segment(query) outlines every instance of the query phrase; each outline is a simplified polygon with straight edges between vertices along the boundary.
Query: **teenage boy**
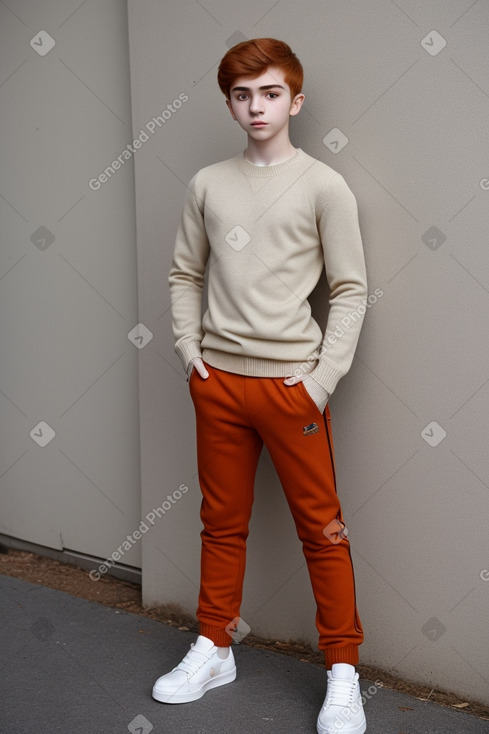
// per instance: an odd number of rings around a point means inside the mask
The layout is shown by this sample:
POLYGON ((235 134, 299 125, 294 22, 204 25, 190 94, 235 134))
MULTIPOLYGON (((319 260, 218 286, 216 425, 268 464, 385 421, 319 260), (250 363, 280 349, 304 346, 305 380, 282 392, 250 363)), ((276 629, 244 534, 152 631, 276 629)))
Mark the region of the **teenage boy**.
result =
POLYGON ((255 472, 262 447, 265 443, 280 478, 303 547, 317 607, 316 623, 327 669, 327 694, 317 722, 318 734, 364 734, 366 727, 355 666, 364 632, 357 612, 351 554, 336 488, 329 398, 341 377, 349 370, 358 341, 367 293, 365 266, 355 198, 340 174, 291 144, 288 121, 303 107, 302 66, 287 44, 268 37, 238 43, 222 58, 217 79, 233 118, 248 135, 244 153, 200 170, 190 182, 169 277, 176 350, 189 376, 189 389, 195 406, 199 479, 203 497, 201 509, 202 528, 201 583, 197 613, 200 634, 180 664, 157 680, 152 691, 156 700, 173 704, 197 700, 208 690, 235 680, 236 669, 231 646, 233 625, 239 620, 249 519, 251 515, 255 472), (324 266, 330 290, 330 308, 324 336, 312 316, 308 298, 318 281, 324 266), (206 269, 208 277, 208 307, 202 317, 202 296, 206 269))

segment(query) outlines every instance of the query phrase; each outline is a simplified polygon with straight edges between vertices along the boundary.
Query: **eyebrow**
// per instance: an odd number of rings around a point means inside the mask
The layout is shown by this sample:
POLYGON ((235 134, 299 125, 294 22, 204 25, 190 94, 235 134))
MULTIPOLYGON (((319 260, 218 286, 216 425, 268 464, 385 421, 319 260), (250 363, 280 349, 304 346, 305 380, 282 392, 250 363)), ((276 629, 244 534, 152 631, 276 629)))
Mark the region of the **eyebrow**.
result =
MULTIPOLYGON (((276 88, 285 89, 282 85, 278 84, 270 84, 272 85, 268 85, 260 86, 259 89, 262 90, 266 90, 276 88)), ((236 86, 231 89, 231 91, 250 91, 249 87, 240 86, 236 86)))

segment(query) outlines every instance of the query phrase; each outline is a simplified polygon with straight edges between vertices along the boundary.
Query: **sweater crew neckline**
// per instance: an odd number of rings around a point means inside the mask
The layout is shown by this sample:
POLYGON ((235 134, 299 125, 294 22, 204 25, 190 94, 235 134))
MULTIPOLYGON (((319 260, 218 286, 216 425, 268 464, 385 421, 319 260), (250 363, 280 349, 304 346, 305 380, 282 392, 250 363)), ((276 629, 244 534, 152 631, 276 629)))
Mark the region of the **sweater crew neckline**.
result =
POLYGON ((246 159, 244 153, 239 154, 235 159, 239 169, 248 176, 263 177, 273 176, 287 171, 296 165, 300 160, 304 159, 306 154, 303 152, 301 148, 297 148, 295 154, 289 159, 281 163, 274 165, 262 166, 254 164, 246 159))

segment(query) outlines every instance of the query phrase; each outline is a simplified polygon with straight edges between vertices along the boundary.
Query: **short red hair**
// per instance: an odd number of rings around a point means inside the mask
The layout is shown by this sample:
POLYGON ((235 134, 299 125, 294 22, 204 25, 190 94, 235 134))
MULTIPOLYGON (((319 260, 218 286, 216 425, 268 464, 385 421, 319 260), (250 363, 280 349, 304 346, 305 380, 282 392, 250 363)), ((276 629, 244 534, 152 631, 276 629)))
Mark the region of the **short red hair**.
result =
POLYGON ((233 81, 239 77, 244 76, 255 78, 266 72, 270 66, 279 67, 284 73, 284 78, 290 89, 292 99, 301 92, 303 80, 303 68, 299 60, 286 43, 272 38, 256 38, 238 43, 229 50, 222 59, 218 71, 218 84, 224 95, 228 98, 233 81))

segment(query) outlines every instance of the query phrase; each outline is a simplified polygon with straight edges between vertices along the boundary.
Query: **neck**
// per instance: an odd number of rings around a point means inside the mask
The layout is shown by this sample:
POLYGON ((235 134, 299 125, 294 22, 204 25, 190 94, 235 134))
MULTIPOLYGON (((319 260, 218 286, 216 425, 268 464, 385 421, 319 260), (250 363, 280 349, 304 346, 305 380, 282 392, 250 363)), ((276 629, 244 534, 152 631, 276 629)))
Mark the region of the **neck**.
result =
POLYGON ((288 136, 282 140, 276 140, 258 141, 248 136, 248 144, 244 154, 245 158, 250 162, 256 165, 264 166, 277 165, 290 159, 296 154, 297 150, 292 144, 288 136))

